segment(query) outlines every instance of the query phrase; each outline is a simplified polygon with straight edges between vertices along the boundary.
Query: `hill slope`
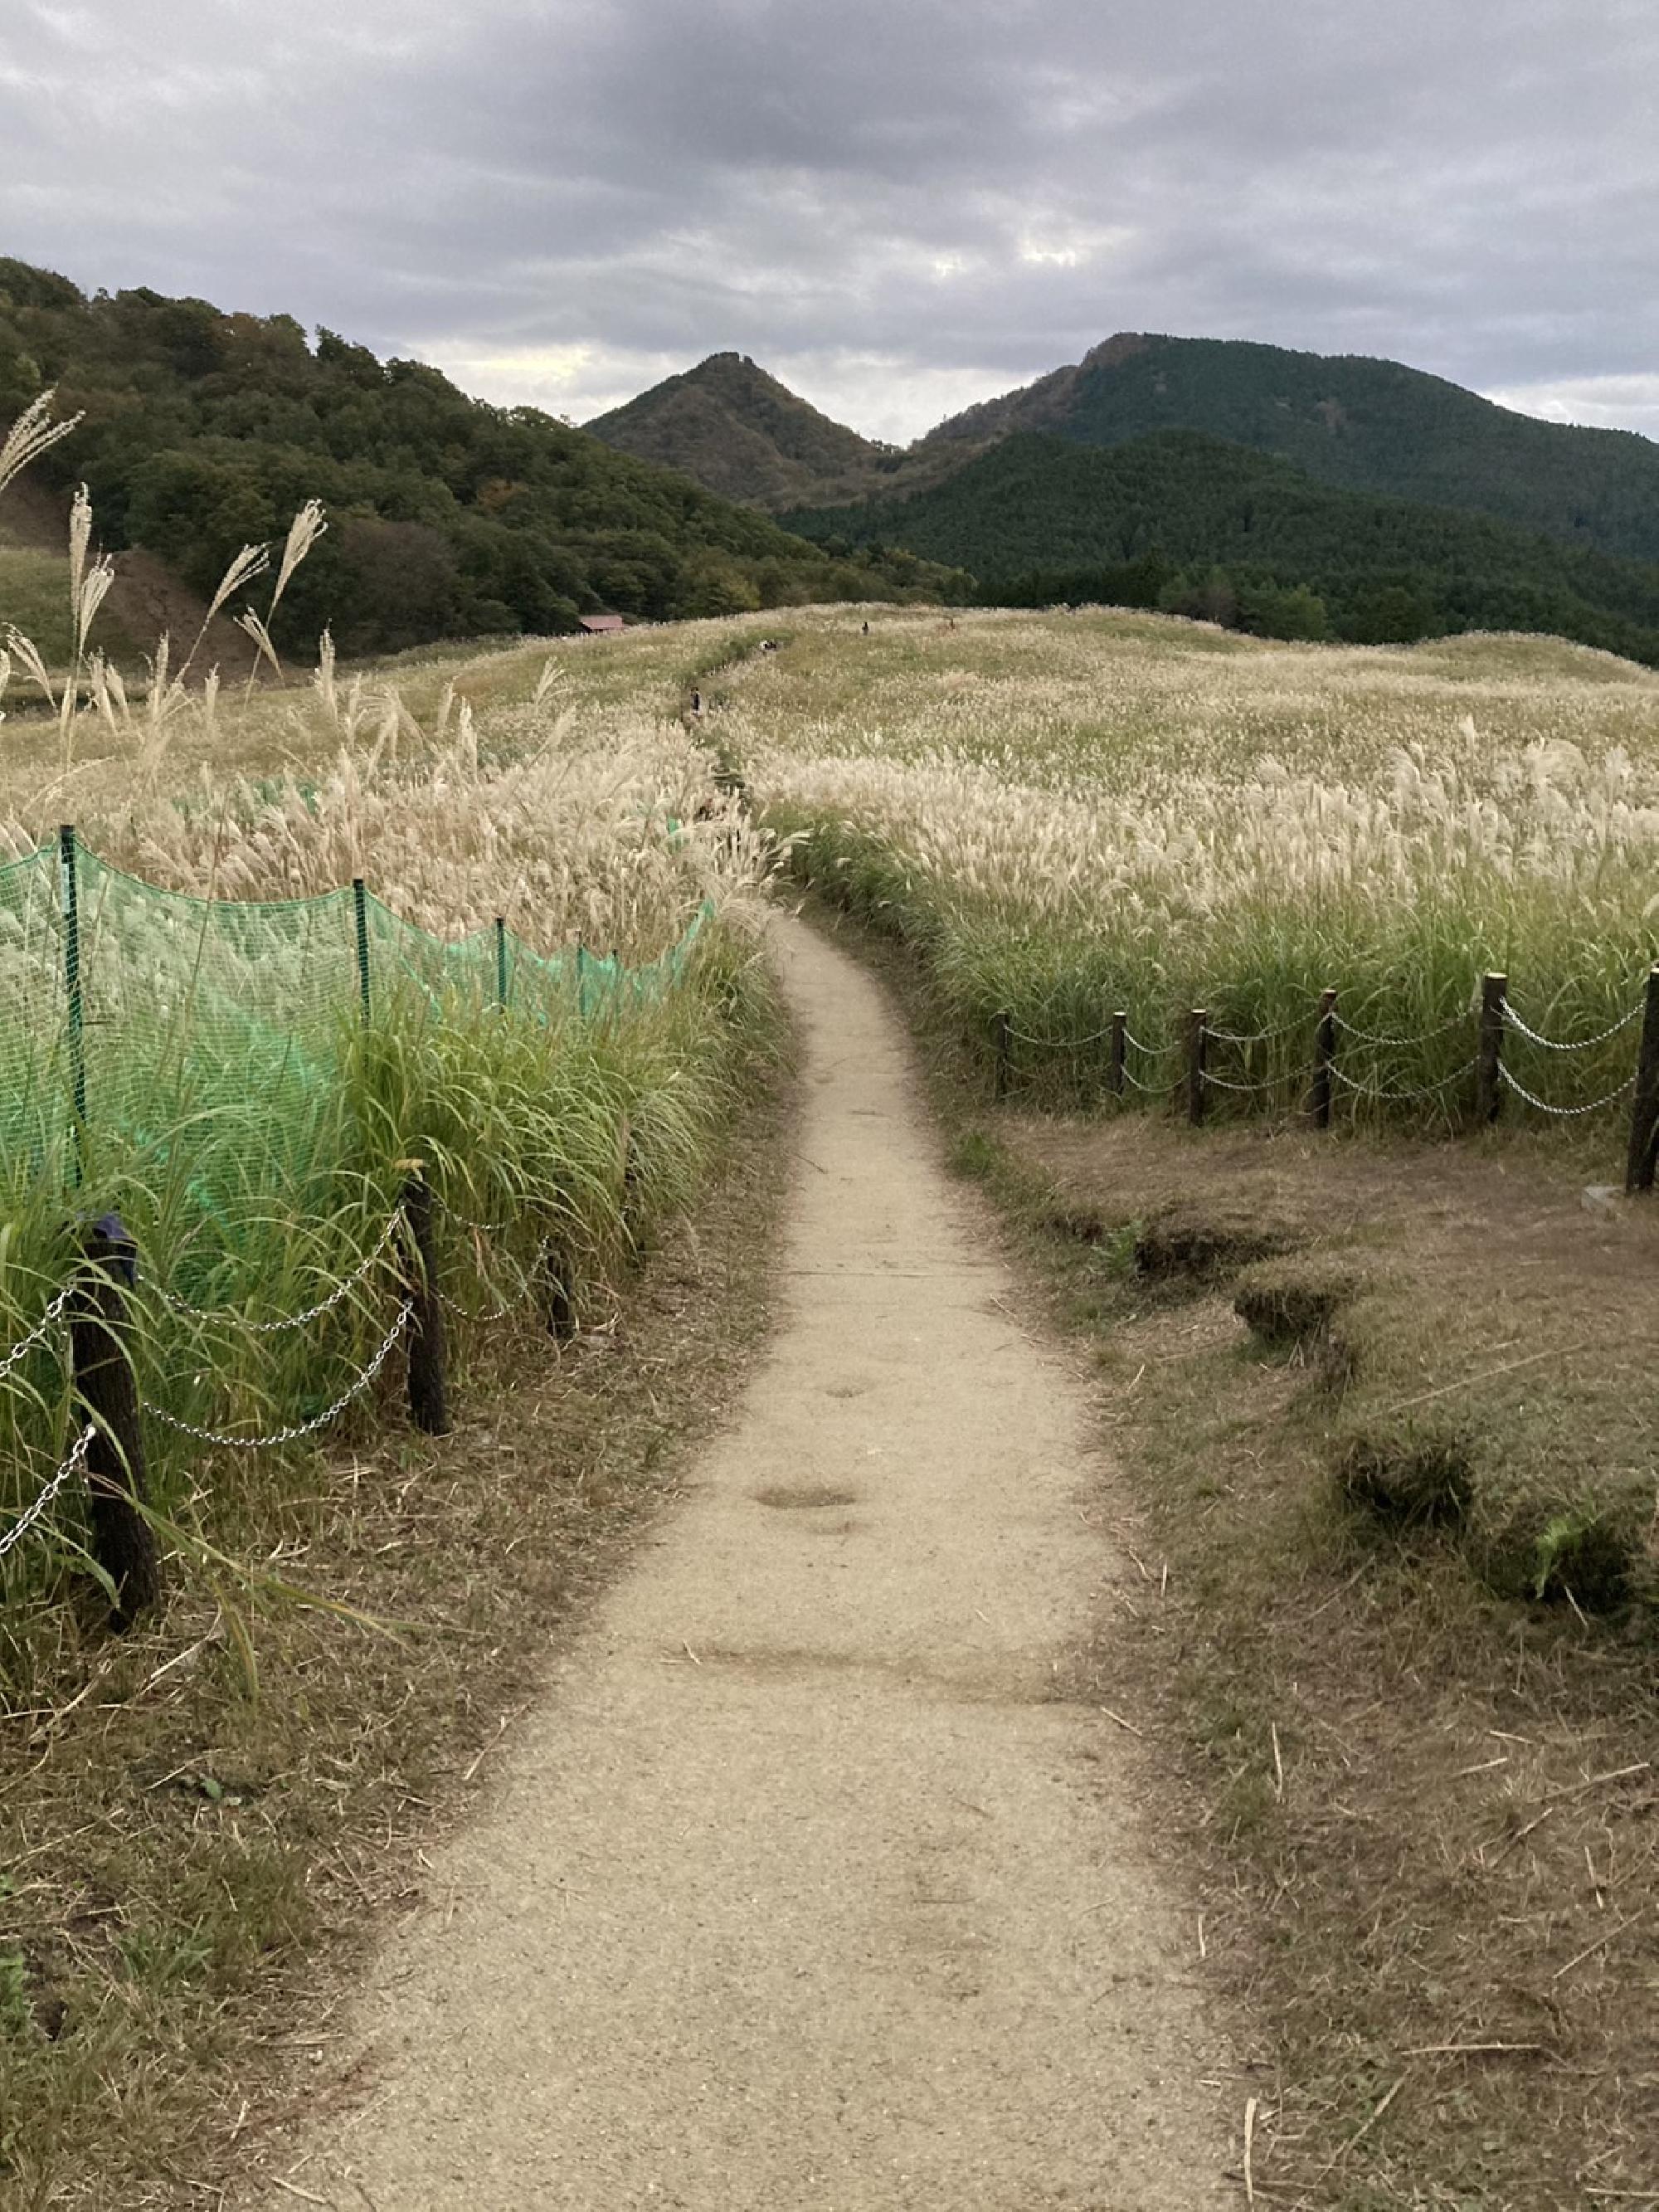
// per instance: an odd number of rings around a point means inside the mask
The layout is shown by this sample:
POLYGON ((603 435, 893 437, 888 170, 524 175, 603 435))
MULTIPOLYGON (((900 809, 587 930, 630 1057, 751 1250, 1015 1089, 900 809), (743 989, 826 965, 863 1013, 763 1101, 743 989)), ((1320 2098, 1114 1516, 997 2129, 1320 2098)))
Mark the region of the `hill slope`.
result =
POLYGON ((727 351, 711 356, 687 372, 668 378, 623 406, 596 417, 585 426, 590 434, 620 451, 683 471, 726 498, 762 505, 796 505, 825 497, 830 488, 845 486, 844 496, 865 488, 885 449, 824 416, 745 356, 727 351))
POLYGON ((1659 567, 1567 545, 1485 517, 1333 488, 1274 458, 1194 432, 1165 431, 1107 449, 1085 450, 1055 434, 1006 437, 929 492, 799 514, 794 525, 836 550, 886 542, 973 569, 990 596, 1022 604, 1082 598, 1170 606, 1283 635, 1337 635, 1373 642, 1473 628, 1548 631, 1659 665, 1659 567))
POLYGON ((1113 447, 1158 429, 1189 428, 1280 456, 1328 483, 1483 513, 1562 539, 1643 559, 1659 559, 1659 444, 1632 433, 1556 425, 1502 408, 1454 384, 1389 360, 1322 356, 1256 343, 1124 333, 1092 349, 1082 362, 947 420, 912 451, 917 458, 964 444, 971 452, 1017 432, 1042 431, 1081 444, 1113 447))
MULTIPOLYGON (((72 652, 66 536, 67 501, 27 471, 0 495, 0 640, 9 624, 33 641, 53 672, 67 666, 72 652)), ((139 674, 163 632, 180 648, 203 633, 209 605, 153 553, 129 547, 117 562, 114 579, 97 617, 94 642, 131 679, 139 674)), ((228 679, 246 675, 253 666, 255 648, 227 613, 207 623, 198 665, 216 665, 228 679)))
POLYGON ((308 643, 326 621, 346 653, 391 650, 442 636, 570 629, 578 613, 604 606, 655 619, 820 599, 896 595, 932 581, 915 568, 831 560, 762 516, 530 409, 499 409, 467 398, 438 372, 416 362, 387 362, 325 331, 313 349, 290 317, 257 318, 142 289, 88 298, 64 277, 0 258, 0 423, 8 421, 46 384, 57 384, 60 411, 85 410, 85 423, 38 465, 34 481, 58 489, 87 481, 105 544, 148 548, 198 592, 210 592, 241 544, 280 537, 301 502, 316 495, 329 507, 331 529, 296 576, 283 606, 279 639, 308 643))

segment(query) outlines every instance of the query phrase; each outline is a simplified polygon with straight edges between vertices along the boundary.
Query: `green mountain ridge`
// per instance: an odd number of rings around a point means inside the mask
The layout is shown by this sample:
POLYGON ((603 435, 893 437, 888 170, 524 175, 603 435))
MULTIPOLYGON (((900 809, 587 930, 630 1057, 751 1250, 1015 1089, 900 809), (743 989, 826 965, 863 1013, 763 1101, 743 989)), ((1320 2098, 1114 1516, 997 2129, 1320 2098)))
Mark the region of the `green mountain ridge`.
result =
POLYGON ((838 560, 677 472, 623 453, 533 409, 500 409, 468 398, 437 371, 416 362, 387 361, 325 330, 313 346, 291 317, 246 315, 143 289, 88 296, 61 275, 0 258, 0 425, 49 386, 56 385, 58 413, 84 410, 85 421, 31 471, 34 482, 59 491, 86 481, 106 548, 147 548, 198 594, 209 594, 241 544, 280 539, 301 502, 320 497, 331 526, 292 582, 280 611, 278 643, 308 647, 325 623, 345 653, 380 653, 447 636, 570 629, 580 614, 605 608, 655 620, 816 600, 902 597, 945 585, 913 558, 838 560))
POLYGON ((971 568, 988 599, 1016 605, 1087 599, 1174 608, 1273 635, 1387 641, 1470 629, 1548 631, 1659 666, 1659 566, 1575 546, 1480 515, 1330 486, 1280 459, 1195 431, 1161 430, 1114 447, 1088 448, 1049 432, 1005 436, 930 491, 794 514, 793 524, 836 552, 899 543, 927 558, 971 568))
POLYGON ((1285 459, 1318 480, 1347 489, 1481 514, 1576 544, 1638 559, 1659 560, 1659 444, 1635 434, 1550 423, 1502 407, 1441 378, 1386 359, 1319 355, 1259 343, 1118 332, 1070 366, 953 416, 900 453, 838 427, 753 363, 734 355, 717 355, 597 421, 595 434, 692 474, 730 495, 778 514, 933 489, 1006 436, 1036 431, 1085 446, 1113 447, 1162 429, 1190 429, 1285 459))
POLYGON ((1191 429, 1279 456, 1316 477, 1343 488, 1483 513, 1573 543, 1640 559, 1659 560, 1659 444, 1636 433, 1552 423, 1504 408, 1445 380, 1392 361, 1357 356, 1331 356, 1248 342, 1118 333, 1074 365, 946 420, 916 450, 959 444, 975 453, 989 441, 1022 431, 1045 431, 1079 444, 1112 447, 1161 429, 1191 429))

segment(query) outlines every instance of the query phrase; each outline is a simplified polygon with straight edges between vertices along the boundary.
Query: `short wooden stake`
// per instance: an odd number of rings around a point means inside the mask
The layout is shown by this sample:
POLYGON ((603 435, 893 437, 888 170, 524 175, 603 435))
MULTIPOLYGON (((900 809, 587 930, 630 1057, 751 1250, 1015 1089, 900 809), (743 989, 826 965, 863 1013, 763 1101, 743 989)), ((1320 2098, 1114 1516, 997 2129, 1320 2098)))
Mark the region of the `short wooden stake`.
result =
POLYGON ((1127 1037, 1127 1013, 1124 1011, 1113 1012, 1110 1022, 1109 1042, 1109 1089, 1113 1096, 1122 1097, 1126 1086, 1127 1037))
POLYGON ((136 1279, 136 1247, 116 1216, 108 1215, 97 1224, 83 1245, 86 1261, 70 1308, 72 1362, 76 1401, 71 1443, 89 1420, 95 1429, 85 1459, 93 1526, 93 1553, 117 1592, 111 1624, 120 1630, 159 1602, 161 1593, 160 1563, 154 1532, 141 1509, 146 1496, 146 1474, 137 1381, 127 1345, 126 1290, 136 1279))
POLYGON ((1194 1127, 1202 1122, 1206 1102, 1205 1074, 1207 1036, 1207 1009, 1193 1009, 1188 1016, 1187 1091, 1188 1095, 1188 1120, 1194 1127))
POLYGON ((1012 1024, 1010 1013, 1000 1010, 994 1018, 994 1097, 998 1103, 1005 1100, 1009 1088, 1012 1056, 1012 1024))
POLYGON ((1316 1035, 1312 1079, 1310 1097, 1310 1111, 1316 1126, 1323 1129, 1331 1127, 1334 1093, 1333 1070, 1336 1051, 1336 1027, 1335 1011, 1338 994, 1334 988, 1326 988, 1321 995, 1316 1035))
POLYGON ((543 1265, 547 1332, 558 1342, 568 1341, 576 1334, 576 1313, 572 1294, 574 1278, 569 1255, 564 1248, 550 1240, 544 1248, 543 1265))
POLYGON ((1650 1191, 1656 1183, 1656 1158, 1659 1152, 1659 965, 1650 969, 1647 981, 1627 1158, 1626 1187, 1627 1192, 1650 1191))
POLYGON ((641 1194, 641 1171, 638 1146, 629 1118, 624 1115, 619 1132, 619 1150, 622 1167, 619 1220, 630 1255, 638 1256, 642 1246, 643 1213, 641 1194))
POLYGON ((1476 1120, 1481 1126, 1494 1123, 1499 1116, 1502 1101, 1501 1066, 1508 978, 1503 974, 1489 973, 1483 977, 1477 1049, 1476 1120))
POLYGON ((431 1189, 423 1174, 412 1176, 404 1185, 403 1207, 405 1232, 403 1239, 405 1285, 413 1307, 409 1325, 407 1382, 409 1412, 416 1427, 433 1436, 448 1433, 451 1425, 447 1405, 447 1334, 438 1285, 431 1189))

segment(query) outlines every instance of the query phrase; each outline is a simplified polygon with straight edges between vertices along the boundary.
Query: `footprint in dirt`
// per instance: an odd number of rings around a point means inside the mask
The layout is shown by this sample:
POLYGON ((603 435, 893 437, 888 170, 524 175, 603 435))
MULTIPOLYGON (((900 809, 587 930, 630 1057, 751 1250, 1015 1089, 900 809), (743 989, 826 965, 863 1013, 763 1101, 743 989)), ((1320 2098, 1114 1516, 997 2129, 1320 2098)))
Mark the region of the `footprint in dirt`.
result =
POLYGON ((752 1493, 757 1502, 776 1510, 817 1510, 850 1505, 856 1502, 858 1494, 854 1490, 827 1484, 770 1485, 752 1493))

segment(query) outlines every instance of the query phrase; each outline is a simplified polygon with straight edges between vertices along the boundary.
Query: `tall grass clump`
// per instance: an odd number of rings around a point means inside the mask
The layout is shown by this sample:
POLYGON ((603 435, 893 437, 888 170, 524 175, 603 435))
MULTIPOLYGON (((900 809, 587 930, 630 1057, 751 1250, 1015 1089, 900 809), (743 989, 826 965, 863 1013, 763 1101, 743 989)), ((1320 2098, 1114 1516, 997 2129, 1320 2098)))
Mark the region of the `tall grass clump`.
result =
MULTIPOLYGON (((1468 1111, 1481 975, 1506 972, 1516 1006, 1532 1027, 1570 1043, 1594 1037, 1631 1012, 1659 944, 1652 859, 1659 848, 1659 684, 1647 672, 1547 641, 1467 639, 1410 652, 1253 646, 1219 654, 1194 625, 1101 617, 969 618, 945 639, 913 617, 851 642, 822 632, 742 692, 728 738, 799 875, 873 925, 914 944, 963 1035, 989 1054, 995 1016, 1008 1013, 1021 1085, 1058 1100, 1100 1094, 1111 1013, 1129 1013, 1131 1075, 1156 1091, 1171 1079, 1189 1009, 1210 1015, 1215 1110, 1293 1103, 1307 1077, 1319 993, 1338 989, 1350 1110, 1455 1121, 1468 1111)), ((1636 1039, 1631 1026, 1564 1061, 1513 1033, 1505 1049, 1521 1082, 1565 1106, 1596 1099, 1631 1074, 1636 1039)))
MULTIPOLYGON (((747 920, 771 860, 679 723, 615 704, 582 714, 557 654, 538 647, 478 672, 422 669, 413 703, 392 675, 339 671, 326 638, 310 683, 290 682, 269 646, 270 611, 325 521, 306 507, 278 556, 244 547, 209 612, 229 609, 259 648, 255 680, 228 700, 212 672, 158 641, 141 696, 99 654, 92 629, 108 567, 94 551, 90 507, 78 496, 71 517, 73 665, 59 676, 15 633, 0 659, 0 694, 15 676, 40 710, 12 724, 0 791, 0 1353, 28 1337, 76 1266, 88 1224, 118 1213, 140 1254, 131 1307, 154 1513, 178 1558, 217 1576, 258 1546, 262 1514, 303 1480, 307 1444, 246 1451, 183 1436, 160 1414, 240 1438, 305 1424, 334 1407, 385 1342, 403 1296, 394 1215, 409 1176, 422 1173, 436 1194, 440 1260, 463 1377, 499 1333, 471 1316, 536 1315, 553 1274, 578 1322, 605 1319, 643 1241, 690 1200, 769 1036, 770 1009, 747 920), (81 1027, 70 1024, 58 823, 77 825, 81 1027), (362 995, 352 878, 363 878, 369 993, 362 995), (274 564, 263 609, 235 605, 274 564), (301 1328, 272 1325, 324 1305, 301 1328)), ((15 1704, 50 1667, 64 1598, 91 1569, 80 1485, 0 1565, 0 1693, 15 1704)), ((52 1475, 76 1418, 61 1328, 52 1328, 0 1379, 0 1530, 52 1475)), ((380 1420, 400 1373, 397 1355, 327 1429, 347 1441, 380 1420)), ((49 425, 38 410, 4 448, 38 451, 49 425)))

